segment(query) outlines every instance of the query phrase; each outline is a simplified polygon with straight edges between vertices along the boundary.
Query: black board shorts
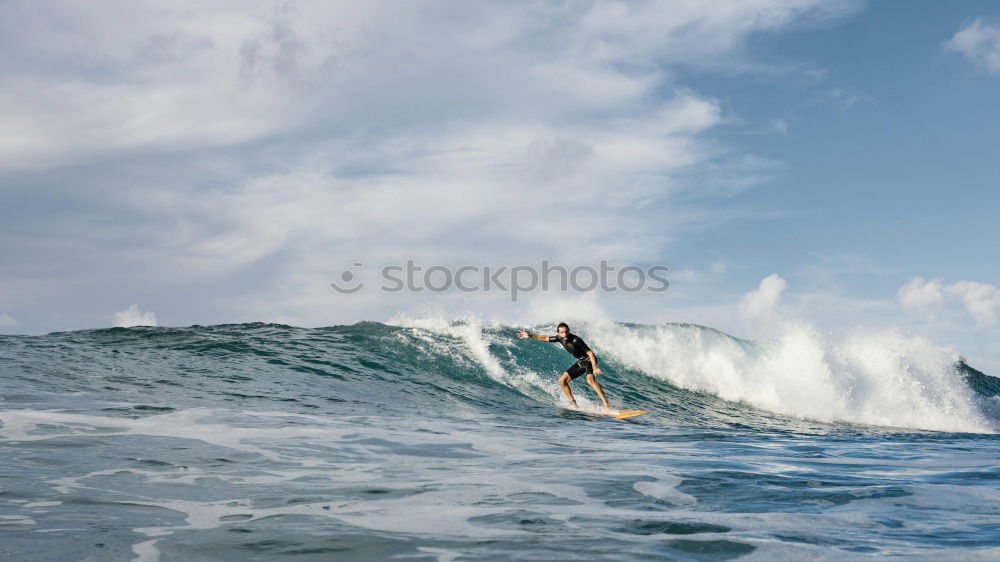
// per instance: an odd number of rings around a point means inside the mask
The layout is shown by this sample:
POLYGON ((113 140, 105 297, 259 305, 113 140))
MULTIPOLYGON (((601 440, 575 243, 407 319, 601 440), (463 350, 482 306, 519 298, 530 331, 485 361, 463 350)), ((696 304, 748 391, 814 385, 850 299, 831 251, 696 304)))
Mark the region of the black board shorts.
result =
POLYGON ((574 380, 580 376, 592 373, 592 366, 589 357, 581 360, 575 363, 566 370, 569 375, 571 380, 574 380))

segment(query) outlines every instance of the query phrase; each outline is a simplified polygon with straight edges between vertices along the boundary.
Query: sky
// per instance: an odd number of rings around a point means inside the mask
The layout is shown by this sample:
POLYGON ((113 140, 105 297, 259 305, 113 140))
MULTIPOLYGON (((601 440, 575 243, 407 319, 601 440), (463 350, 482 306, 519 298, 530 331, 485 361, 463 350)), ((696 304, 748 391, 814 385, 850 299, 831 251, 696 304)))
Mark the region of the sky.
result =
POLYGON ((407 315, 470 316, 513 324, 599 316, 626 322, 690 322, 756 338, 777 322, 801 322, 830 333, 876 327, 916 335, 955 349, 985 372, 1000 372, 1000 267, 998 261, 1000 182, 1000 7, 994 2, 815 1, 521 2, 155 2, 8 1, 0 4, 0 333, 22 334, 140 324, 170 326, 258 321, 317 327, 407 315), (384 291, 382 268, 408 262, 429 268, 538 266, 542 261, 565 267, 670 267, 668 291, 524 291, 516 301, 501 290, 384 291), (348 295, 331 287, 348 279, 364 288, 348 295))

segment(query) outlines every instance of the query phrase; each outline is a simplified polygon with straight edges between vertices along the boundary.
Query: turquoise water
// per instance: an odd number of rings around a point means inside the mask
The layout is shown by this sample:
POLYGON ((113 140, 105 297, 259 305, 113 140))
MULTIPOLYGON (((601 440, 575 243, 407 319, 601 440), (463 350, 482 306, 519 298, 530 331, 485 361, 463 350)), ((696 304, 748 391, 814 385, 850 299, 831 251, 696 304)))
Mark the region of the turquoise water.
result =
POLYGON ((804 328, 765 342, 739 340, 710 329, 686 325, 644 326, 609 323, 580 326, 577 331, 596 350, 606 373, 600 380, 615 407, 648 409, 651 414, 623 422, 591 414, 597 400, 580 380, 573 385, 584 411, 566 409, 555 380, 572 359, 558 345, 517 339, 513 328, 463 320, 408 320, 313 329, 263 324, 95 330, 32 336, 0 336, 0 555, 13 560, 595 560, 853 559, 886 556, 937 559, 1000 558, 1000 463, 997 407, 1000 382, 963 364, 952 351, 893 333, 855 333, 833 342, 804 328))

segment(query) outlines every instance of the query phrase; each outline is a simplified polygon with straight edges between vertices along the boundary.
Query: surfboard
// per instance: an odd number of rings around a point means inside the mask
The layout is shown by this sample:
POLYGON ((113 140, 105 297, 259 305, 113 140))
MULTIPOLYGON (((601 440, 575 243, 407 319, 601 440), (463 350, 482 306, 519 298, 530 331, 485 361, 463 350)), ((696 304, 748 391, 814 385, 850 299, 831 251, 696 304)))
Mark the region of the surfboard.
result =
POLYGON ((648 411, 640 410, 618 410, 616 414, 609 413, 607 414, 602 414, 612 417, 616 419, 622 420, 650 413, 648 411))
POLYGON ((621 410, 612 410, 608 411, 602 410, 588 410, 577 408, 572 408, 572 410, 585 414, 597 415, 601 416, 610 417, 620 420, 624 420, 630 418, 647 414, 650 412, 643 410, 629 410, 625 409, 621 410))

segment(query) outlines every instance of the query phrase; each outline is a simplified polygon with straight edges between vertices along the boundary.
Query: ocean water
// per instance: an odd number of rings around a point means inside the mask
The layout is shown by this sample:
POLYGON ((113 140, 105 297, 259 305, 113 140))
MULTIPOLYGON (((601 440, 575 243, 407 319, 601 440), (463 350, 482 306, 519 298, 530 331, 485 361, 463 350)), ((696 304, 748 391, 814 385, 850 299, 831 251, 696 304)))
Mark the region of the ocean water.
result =
MULTIPOLYGON (((800 327, 770 341, 748 341, 693 325, 646 326, 604 322, 574 327, 598 354, 605 372, 600 380, 615 407, 648 409, 651 414, 625 421, 594 415, 597 399, 580 379, 573 384, 582 410, 567 409, 555 379, 573 360, 556 344, 517 339, 513 328, 464 319, 403 319, 391 325, 370 322, 314 329, 264 324, 94 330, 0 338, 0 558, 15 560, 686 560, 863 559, 890 556, 908 559, 1000 559, 1000 380, 967 367, 953 351, 903 334, 863 330, 834 338, 800 327)), ((531 330, 552 333, 552 325, 531 330)))

